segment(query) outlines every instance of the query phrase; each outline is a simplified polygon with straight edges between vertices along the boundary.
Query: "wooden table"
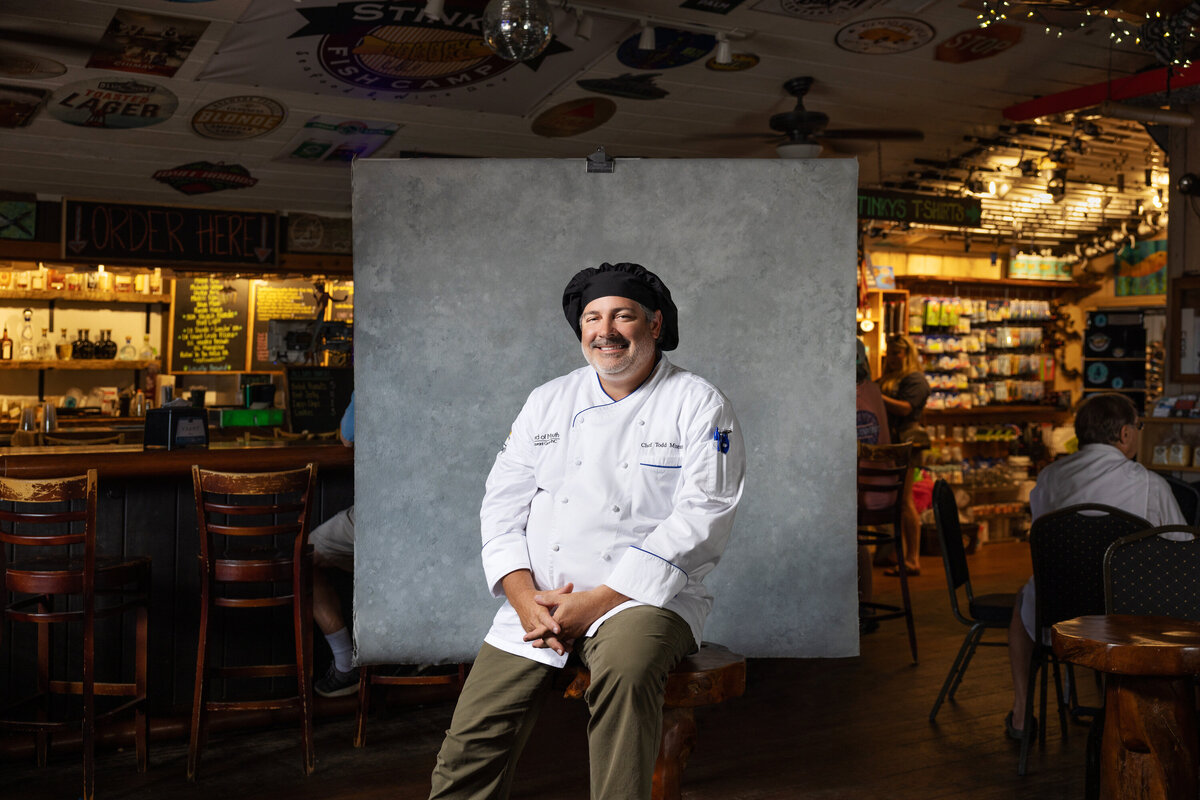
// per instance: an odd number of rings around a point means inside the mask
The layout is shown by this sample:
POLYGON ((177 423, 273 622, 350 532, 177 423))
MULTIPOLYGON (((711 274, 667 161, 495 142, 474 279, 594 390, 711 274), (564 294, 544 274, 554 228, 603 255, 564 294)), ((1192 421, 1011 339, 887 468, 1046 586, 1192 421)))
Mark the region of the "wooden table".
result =
POLYGON ((1195 694, 1190 676, 1200 674, 1200 623, 1165 617, 1112 615, 1080 617, 1053 625, 1053 651, 1060 658, 1107 674, 1106 711, 1102 742, 1100 798, 1197 798, 1200 757, 1195 694))

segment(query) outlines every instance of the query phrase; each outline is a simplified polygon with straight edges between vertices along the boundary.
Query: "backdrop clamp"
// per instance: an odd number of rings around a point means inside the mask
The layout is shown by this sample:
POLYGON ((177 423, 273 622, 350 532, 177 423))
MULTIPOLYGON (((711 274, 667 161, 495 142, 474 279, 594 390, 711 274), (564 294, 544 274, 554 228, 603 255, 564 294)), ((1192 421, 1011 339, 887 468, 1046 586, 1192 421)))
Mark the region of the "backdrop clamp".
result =
POLYGON ((599 146, 594 152, 587 156, 586 161, 586 173, 610 173, 614 172, 615 160, 607 155, 603 146, 599 146))

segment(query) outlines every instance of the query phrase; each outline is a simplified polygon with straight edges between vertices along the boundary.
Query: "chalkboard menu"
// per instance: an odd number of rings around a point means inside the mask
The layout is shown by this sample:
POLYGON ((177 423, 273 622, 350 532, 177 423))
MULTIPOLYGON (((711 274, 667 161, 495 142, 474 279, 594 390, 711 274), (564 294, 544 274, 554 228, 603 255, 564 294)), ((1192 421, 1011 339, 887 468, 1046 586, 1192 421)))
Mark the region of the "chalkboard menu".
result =
POLYGON ((353 368, 289 367, 286 371, 286 385, 288 420, 288 429, 292 432, 324 433, 338 428, 343 414, 350 401, 353 390, 353 368))
POLYGON ((209 372, 244 371, 247 361, 249 281, 226 279, 217 276, 176 277, 173 287, 173 308, 169 339, 169 372, 209 372))
POLYGON ((273 212, 99 202, 63 199, 62 254, 64 259, 95 261, 117 260, 121 263, 149 262, 158 265, 190 263, 258 267, 277 264, 278 216, 273 212))
POLYGON ((253 310, 252 343, 250 358, 250 370, 255 372, 278 370, 280 365, 274 363, 268 344, 269 321, 274 320, 301 320, 312 321, 316 312, 316 298, 313 293, 312 281, 306 280, 255 280, 252 287, 253 295, 252 306, 253 310))

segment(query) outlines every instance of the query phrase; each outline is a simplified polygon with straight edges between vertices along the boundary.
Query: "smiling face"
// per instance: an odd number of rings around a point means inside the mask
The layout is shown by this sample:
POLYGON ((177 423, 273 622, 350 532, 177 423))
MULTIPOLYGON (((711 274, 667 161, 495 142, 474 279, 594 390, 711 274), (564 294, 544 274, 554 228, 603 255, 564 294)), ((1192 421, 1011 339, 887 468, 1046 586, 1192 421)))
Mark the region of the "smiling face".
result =
POLYGON ((656 311, 648 318, 644 309, 635 301, 623 297, 609 296, 595 299, 585 307, 581 316, 581 348, 586 359, 597 372, 603 385, 616 400, 614 389, 623 396, 635 389, 649 374, 655 362, 656 341, 661 331, 662 312, 656 311))

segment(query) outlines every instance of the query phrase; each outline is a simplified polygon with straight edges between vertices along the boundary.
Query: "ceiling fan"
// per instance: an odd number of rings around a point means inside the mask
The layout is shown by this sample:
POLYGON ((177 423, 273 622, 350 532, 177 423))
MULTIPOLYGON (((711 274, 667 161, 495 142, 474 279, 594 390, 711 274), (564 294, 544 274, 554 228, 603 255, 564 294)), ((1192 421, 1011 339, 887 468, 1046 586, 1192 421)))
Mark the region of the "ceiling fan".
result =
POLYGON ((776 147, 777 154, 784 158, 812 158, 821 154, 821 141, 848 140, 893 140, 922 141, 925 136, 921 130, 902 128, 876 128, 828 129, 829 117, 824 112, 807 110, 804 105, 804 98, 813 85, 814 79, 810 77, 795 77, 783 83, 785 91, 797 99, 794 109, 772 115, 769 120, 769 127, 786 137, 776 147))
POLYGON ((764 139, 776 142, 776 153, 783 158, 815 158, 821 154, 822 144, 852 140, 880 141, 885 140, 900 140, 919 141, 924 139, 923 132, 915 129, 887 128, 828 129, 829 115, 819 111, 810 111, 804 107, 804 98, 814 83, 814 77, 795 77, 783 83, 785 91, 797 99, 794 109, 771 115, 768 122, 769 127, 777 133, 761 133, 739 132, 696 137, 702 139, 764 139))

